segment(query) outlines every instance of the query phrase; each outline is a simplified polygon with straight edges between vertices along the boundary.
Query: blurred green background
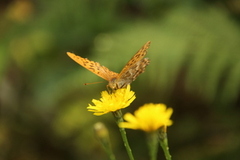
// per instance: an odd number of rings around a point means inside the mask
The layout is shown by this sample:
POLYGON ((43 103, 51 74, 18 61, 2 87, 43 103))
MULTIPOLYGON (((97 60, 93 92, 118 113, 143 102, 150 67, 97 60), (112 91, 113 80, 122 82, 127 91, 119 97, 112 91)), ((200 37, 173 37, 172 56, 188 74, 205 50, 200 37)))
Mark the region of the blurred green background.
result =
MULTIPOLYGON (((0 0, 0 102, 1 106, 0 123, 0 160, 7 160, 97 160, 103 160, 108 159, 103 149, 94 136, 93 131, 93 125, 99 121, 104 122, 109 129, 112 146, 117 158, 121 160, 128 159, 112 114, 96 117, 85 109, 93 98, 98 99, 101 91, 106 89, 106 83, 85 86, 84 83, 105 81, 77 64, 66 55, 67 50, 71 52, 98 62, 114 71, 119 72, 129 59, 148 41, 152 42, 147 55, 151 61, 145 72, 138 77, 136 81, 132 83, 132 90, 136 92, 137 98, 130 107, 124 109, 123 113, 132 112, 145 103, 163 103, 174 109, 173 118, 174 124, 168 130, 170 150, 174 160, 223 160, 227 159, 238 160, 240 156, 240 64, 240 0, 234 0, 134 0, 54 0, 50 1, 42 0, 0 0)), ((134 154, 137 160, 148 160, 148 155, 144 132, 127 130, 128 137, 134 154)), ((159 149, 159 159, 164 159, 163 152, 159 149)))

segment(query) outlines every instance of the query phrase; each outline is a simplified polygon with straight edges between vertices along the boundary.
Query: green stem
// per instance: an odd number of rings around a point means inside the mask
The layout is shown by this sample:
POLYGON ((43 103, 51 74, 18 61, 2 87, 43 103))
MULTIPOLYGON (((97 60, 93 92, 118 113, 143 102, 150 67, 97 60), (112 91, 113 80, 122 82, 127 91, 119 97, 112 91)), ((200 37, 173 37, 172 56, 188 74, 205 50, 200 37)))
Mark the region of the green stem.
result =
POLYGON ((106 152, 108 155, 110 160, 116 160, 115 156, 112 150, 108 148, 104 147, 106 152))
POLYGON ((115 156, 112 150, 112 148, 111 148, 109 143, 105 141, 106 142, 102 142, 103 147, 108 156, 110 160, 116 160, 115 156))
POLYGON ((172 159, 169 151, 168 143, 167 134, 164 128, 161 128, 159 134, 159 141, 162 148, 164 152, 166 160, 171 160, 172 159))
POLYGON ((115 156, 113 152, 110 144, 110 140, 108 139, 102 139, 101 142, 105 151, 109 157, 110 160, 116 160, 115 156))
POLYGON ((151 160, 156 160, 157 158, 158 144, 157 146, 158 138, 158 132, 150 132, 152 133, 148 133, 147 136, 148 139, 147 139, 149 151, 149 153, 151 160))
POLYGON ((110 160, 116 160, 115 156, 111 147, 111 144, 109 136, 108 130, 103 123, 99 122, 95 124, 94 127, 94 132, 97 139, 99 140, 103 147, 105 151, 109 157, 110 160))
MULTIPOLYGON (((124 144, 125 147, 130 160, 134 160, 134 158, 130 147, 128 141, 126 134, 126 132, 124 128, 121 128, 119 127, 120 132, 123 140, 124 144)), ((116 119, 116 122, 118 126, 120 122, 123 122, 122 114, 121 110, 119 110, 114 112, 113 113, 113 114, 116 119)))

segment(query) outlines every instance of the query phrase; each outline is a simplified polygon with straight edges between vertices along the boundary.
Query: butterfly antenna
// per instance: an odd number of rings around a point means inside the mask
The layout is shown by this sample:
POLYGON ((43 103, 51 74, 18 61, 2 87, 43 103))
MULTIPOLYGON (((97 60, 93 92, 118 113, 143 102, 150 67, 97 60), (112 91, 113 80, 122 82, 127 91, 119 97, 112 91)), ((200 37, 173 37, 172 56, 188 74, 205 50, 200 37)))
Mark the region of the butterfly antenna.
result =
POLYGON ((93 84, 102 83, 104 82, 93 82, 91 83, 84 83, 84 85, 88 85, 93 84))

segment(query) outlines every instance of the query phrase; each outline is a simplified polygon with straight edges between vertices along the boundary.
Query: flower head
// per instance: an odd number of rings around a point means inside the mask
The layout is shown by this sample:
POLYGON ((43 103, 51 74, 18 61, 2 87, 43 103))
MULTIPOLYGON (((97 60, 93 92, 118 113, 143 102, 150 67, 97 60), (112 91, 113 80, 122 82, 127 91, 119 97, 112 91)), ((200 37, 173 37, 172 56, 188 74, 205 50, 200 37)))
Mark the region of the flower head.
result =
POLYGON ((136 92, 130 91, 130 85, 128 85, 127 88, 125 88, 119 89, 112 93, 111 94, 106 91, 103 91, 101 94, 102 98, 100 98, 100 100, 93 99, 92 102, 95 104, 93 105, 89 104, 88 108, 87 106, 88 111, 93 112, 94 112, 94 115, 101 115, 105 114, 109 112, 114 112, 120 109, 128 107, 133 101, 136 98, 135 93, 136 92))
POLYGON ((170 108, 167 109, 166 105, 159 103, 161 104, 156 104, 150 103, 144 105, 134 112, 134 115, 127 113, 124 115, 124 119, 128 122, 123 122, 119 124, 119 127, 124 128, 135 129, 139 129, 148 132, 152 132, 157 130, 161 127, 166 127, 172 125, 172 121, 170 119, 171 114, 172 116, 173 110, 174 109, 170 108))

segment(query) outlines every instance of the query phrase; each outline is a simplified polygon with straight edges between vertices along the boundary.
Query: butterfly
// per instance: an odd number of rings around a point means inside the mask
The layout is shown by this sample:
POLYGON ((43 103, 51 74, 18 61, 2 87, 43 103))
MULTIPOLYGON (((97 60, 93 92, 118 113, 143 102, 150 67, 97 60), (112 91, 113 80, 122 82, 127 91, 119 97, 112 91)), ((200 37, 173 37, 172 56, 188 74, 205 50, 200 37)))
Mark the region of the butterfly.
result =
POLYGON ((67 52, 68 56, 76 62, 85 68, 102 78, 108 81, 108 83, 107 87, 109 87, 113 90, 124 88, 133 81, 142 73, 144 72, 146 67, 150 62, 149 58, 145 58, 143 57, 147 54, 147 50, 149 47, 151 42, 149 40, 127 63, 119 74, 115 72, 111 71, 106 67, 101 65, 97 62, 91 61, 86 58, 83 58, 74 54, 75 53, 67 52))

